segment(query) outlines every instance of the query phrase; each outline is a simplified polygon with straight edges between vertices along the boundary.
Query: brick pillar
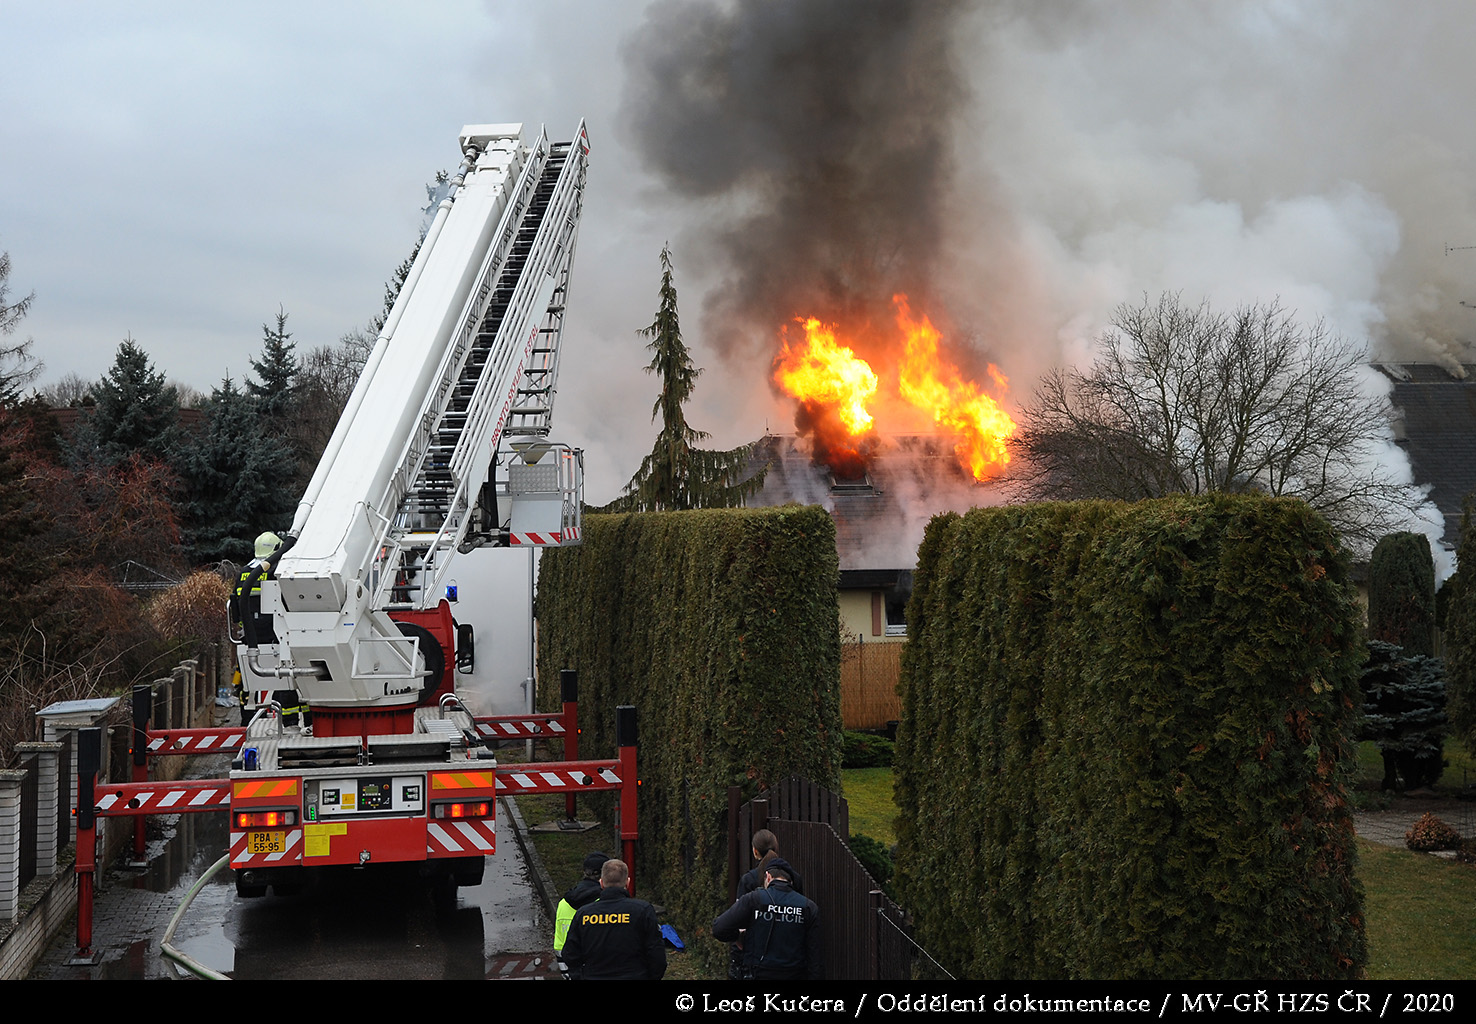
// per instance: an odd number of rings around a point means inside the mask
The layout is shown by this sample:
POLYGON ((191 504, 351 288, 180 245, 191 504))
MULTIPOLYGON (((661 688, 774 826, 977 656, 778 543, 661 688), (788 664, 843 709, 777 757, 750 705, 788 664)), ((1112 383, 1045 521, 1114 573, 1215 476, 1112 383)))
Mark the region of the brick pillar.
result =
POLYGON ((62 757, 60 750, 64 745, 61 741, 65 736, 70 735, 70 753, 65 764, 58 764, 58 770, 62 775, 72 813, 69 817, 62 833, 57 836, 58 849, 66 848, 74 839, 76 823, 75 817, 77 790, 76 768, 77 764, 76 756, 77 732, 80 726, 74 723, 43 719, 43 739, 49 744, 54 742, 58 749, 58 759, 62 757))
POLYGON ((0 921, 11 922, 16 920, 19 910, 20 884, 19 880, 21 843, 20 828, 21 820, 21 787, 27 773, 22 770, 0 770, 0 921))
POLYGON ((195 681, 192 662, 183 662, 173 669, 172 676, 181 714, 180 728, 192 728, 195 724, 195 681))
POLYGON ((29 754, 34 758, 39 775, 37 820, 37 846, 36 855, 38 876, 49 877, 56 873, 60 850, 66 844, 59 835, 58 814, 60 797, 58 771, 63 744, 56 742, 18 743, 14 747, 23 757, 29 754))
POLYGON ((173 678, 167 676, 158 678, 153 681, 154 697, 154 706, 151 721, 151 730, 165 730, 179 727, 173 720, 171 695, 173 678))

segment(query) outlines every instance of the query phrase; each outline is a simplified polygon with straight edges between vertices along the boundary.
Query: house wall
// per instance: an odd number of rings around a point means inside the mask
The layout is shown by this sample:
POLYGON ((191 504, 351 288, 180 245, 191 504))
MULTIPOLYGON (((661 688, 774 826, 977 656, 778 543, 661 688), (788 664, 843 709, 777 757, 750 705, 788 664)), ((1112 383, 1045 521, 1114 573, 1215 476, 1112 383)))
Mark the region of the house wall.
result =
POLYGON ((846 639, 854 641, 859 638, 861 642, 901 643, 906 640, 905 635, 886 636, 885 611, 885 592, 879 589, 873 590, 841 590, 838 596, 842 626, 846 639))

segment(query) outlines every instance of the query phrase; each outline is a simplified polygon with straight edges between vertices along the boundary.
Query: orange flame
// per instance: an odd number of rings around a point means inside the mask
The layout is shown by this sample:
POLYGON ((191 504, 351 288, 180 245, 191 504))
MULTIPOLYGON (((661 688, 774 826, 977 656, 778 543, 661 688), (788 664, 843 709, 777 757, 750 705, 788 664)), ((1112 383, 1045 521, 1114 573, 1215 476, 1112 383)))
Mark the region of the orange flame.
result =
POLYGON ((873 419, 865 406, 878 389, 878 378, 867 363, 837 341, 834 327, 812 317, 807 319, 795 318, 803 327, 807 341, 803 347, 791 348, 786 336, 775 364, 774 379, 785 392, 803 402, 834 409, 845 429, 853 436, 863 434, 872 427, 873 419))
MULTIPOLYGON (((977 480, 983 481, 999 474, 1009 461, 1007 442, 1017 428, 1015 422, 972 381, 964 379, 956 367, 939 356, 938 345, 941 335, 925 315, 919 320, 912 320, 906 295, 892 297, 897 309, 897 323, 905 339, 904 355, 899 367, 899 388, 902 398, 933 415, 934 421, 960 435, 957 452, 977 480)), ((990 363, 987 371, 998 387, 1007 387, 1007 379, 990 363)))
MULTIPOLYGON (((1017 426, 999 405, 938 352, 941 335, 926 316, 914 321, 905 295, 893 296, 903 351, 897 365, 899 394, 904 400, 931 415, 934 422, 960 437, 956 450, 961 463, 981 482, 1000 474, 1009 461, 1007 443, 1017 426)), ((837 340, 836 327, 812 318, 795 318, 804 326, 805 342, 791 347, 787 333, 774 363, 774 379, 779 388, 802 403, 801 431, 812 432, 827 458, 853 463, 865 460, 855 441, 839 437, 835 424, 852 439, 868 433, 874 420, 867 407, 878 391, 878 377, 869 364, 837 340)), ((1008 389, 1008 379, 991 363, 986 371, 998 392, 1008 389)))

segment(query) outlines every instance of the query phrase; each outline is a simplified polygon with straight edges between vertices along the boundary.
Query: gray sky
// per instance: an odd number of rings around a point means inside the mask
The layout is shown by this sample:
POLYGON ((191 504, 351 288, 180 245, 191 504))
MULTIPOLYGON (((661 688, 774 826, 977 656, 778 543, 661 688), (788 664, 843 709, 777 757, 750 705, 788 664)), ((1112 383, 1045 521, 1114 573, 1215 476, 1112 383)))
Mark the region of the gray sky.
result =
MULTIPOLYGON (((621 77, 616 41, 639 21, 642 3, 279 3, 207 4, 17 3, 0 1, 0 96, 5 112, 0 149, 0 249, 12 254, 11 297, 35 291, 35 302, 21 329, 46 365, 45 384, 73 371, 91 380, 106 371, 124 335, 131 335, 169 377, 206 392, 228 372, 238 381, 260 350, 263 323, 285 308, 299 352, 337 339, 381 310, 384 283, 418 237, 425 181, 458 163, 457 132, 465 123, 523 121, 567 140, 584 116, 593 143, 591 181, 579 244, 555 435, 588 448, 590 497, 604 501, 629 475, 650 435, 644 415, 626 416, 618 434, 585 411, 619 393, 647 413, 654 395, 636 330, 654 315, 664 223, 637 200, 642 186, 612 127, 621 77)), ((762 418, 743 425, 750 437, 763 430, 762 418)))
MULTIPOLYGON (((332 342, 379 311, 385 281, 415 241, 426 180, 457 162, 456 133, 463 123, 525 120, 566 139, 586 117, 594 149, 571 300, 555 437, 585 447, 589 499, 609 499, 649 448, 654 387, 636 331, 654 315, 661 243, 673 243, 686 338, 704 372, 689 417, 724 447, 791 426, 791 410, 770 395, 766 352, 778 327, 809 310, 744 307, 776 183, 808 174, 848 144, 816 127, 844 103, 891 118, 851 159, 865 188, 829 212, 832 226, 886 207, 866 241, 883 254, 913 195, 939 228, 922 265, 936 278, 933 313, 1010 376, 1018 400, 1048 364, 1085 359, 1114 305, 1170 289, 1223 304, 1276 298, 1391 357, 1471 361, 1476 314, 1476 254, 1444 248, 1476 245, 1476 123, 1467 115, 1476 49, 1476 9, 1460 1, 1266 0, 931 4, 911 48, 894 45, 895 26, 846 34, 835 67, 864 67, 864 78, 821 75, 773 84, 847 28, 826 0, 770 5, 655 2, 563 0, 537 2, 136 4, 0 1, 0 248, 12 256, 11 294, 37 293, 22 329, 47 367, 46 383, 70 372, 96 379, 130 334, 169 377, 206 391, 228 372, 239 380, 280 304, 301 350, 332 342), (946 130, 947 160, 889 179, 886 165, 917 123, 946 130), (950 86, 921 120, 933 80, 950 86), (907 192, 911 181, 931 181, 939 196, 907 192), (681 96, 681 116, 668 119, 665 98, 681 96), (894 79, 905 101, 887 103, 894 79)), ((808 199, 790 187, 777 209, 805 210, 808 199)))

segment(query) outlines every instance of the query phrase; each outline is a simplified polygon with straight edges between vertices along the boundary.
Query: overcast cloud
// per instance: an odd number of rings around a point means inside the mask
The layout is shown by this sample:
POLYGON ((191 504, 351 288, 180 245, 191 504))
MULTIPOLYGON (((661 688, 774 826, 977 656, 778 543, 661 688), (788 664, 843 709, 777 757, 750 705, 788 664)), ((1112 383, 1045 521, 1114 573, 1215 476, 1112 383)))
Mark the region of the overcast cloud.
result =
MULTIPOLYGON (((932 275, 931 314, 1008 374, 1021 398, 1047 364, 1086 358, 1113 305, 1167 289, 1224 303, 1276 297, 1393 357, 1470 361, 1476 314, 1476 252, 1445 248, 1476 245, 1476 126, 1467 115, 1476 14, 1463 2, 1002 3, 929 5, 920 25, 892 27, 898 5, 797 0, 792 4, 565 2, 121 4, 0 2, 0 248, 11 253, 13 294, 37 293, 24 325, 52 381, 69 372, 97 378, 130 334, 169 377, 206 391, 228 372, 239 379, 279 304, 301 349, 332 342, 379 311, 384 282, 415 241, 426 180, 457 162, 456 133, 464 122, 524 120, 564 139, 587 117, 594 150, 570 308, 555 436, 586 448, 589 498, 609 499, 650 446, 653 390, 638 329, 654 314, 661 243, 673 243, 687 339, 705 369, 690 418, 724 447, 790 427, 790 411, 769 393, 765 332, 810 309, 766 309, 795 277, 759 274, 766 211, 809 210, 804 196, 766 184, 759 171, 805 176, 806 134, 828 143, 826 81, 858 126, 872 103, 889 121, 848 159, 860 193, 826 197, 821 226, 883 212, 867 243, 887 252, 886 232, 906 229, 897 251, 914 252, 920 222, 939 236, 905 270, 932 275), (816 48, 865 76, 795 76, 804 92, 775 89, 769 78, 816 48), (745 174, 725 176, 682 156, 686 144, 721 147, 730 116, 745 174), (828 8, 848 12, 854 61, 833 46, 837 22, 828 8), (918 163, 906 132, 939 146, 937 167, 918 163), (908 174, 886 173, 901 152, 908 174), (750 149, 773 143, 773 162, 750 149)), ((812 245, 819 259, 845 243, 812 245)))

